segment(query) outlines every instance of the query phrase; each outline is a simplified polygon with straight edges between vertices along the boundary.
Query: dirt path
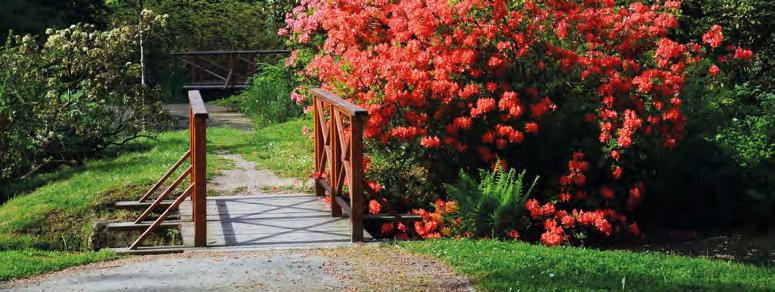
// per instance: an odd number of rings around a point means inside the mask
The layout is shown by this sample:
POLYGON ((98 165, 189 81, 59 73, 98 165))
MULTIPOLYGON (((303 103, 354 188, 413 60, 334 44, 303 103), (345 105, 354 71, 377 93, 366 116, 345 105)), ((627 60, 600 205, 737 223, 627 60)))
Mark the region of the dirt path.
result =
POLYGON ((8 289, 22 291, 60 290, 77 291, 114 291, 119 290, 142 291, 299 291, 341 290, 358 291, 400 291, 411 290, 434 291, 473 291, 470 279, 456 275, 446 266, 428 257, 410 254, 391 247, 359 246, 347 248, 303 250, 270 250, 254 252, 191 252, 175 255, 132 257, 110 262, 88 265, 36 277, 8 282, 0 285, 0 289, 8 289))
MULTIPOLYGON (((253 122, 242 114, 237 112, 235 112, 226 107, 207 103, 206 105, 209 115, 208 122, 208 126, 213 127, 227 127, 243 129, 251 129, 253 126, 253 122)), ((176 121, 175 126, 182 129, 188 128, 188 104, 165 104, 164 107, 176 121)))
POLYGON ((228 153, 219 153, 218 155, 223 158, 229 160, 233 163, 233 168, 221 171, 220 173, 208 181, 208 187, 214 194, 221 195, 251 195, 261 193, 267 193, 292 190, 301 190, 305 188, 304 183, 296 179, 290 178, 281 178, 269 170, 257 170, 255 163, 245 160, 242 156, 228 153))

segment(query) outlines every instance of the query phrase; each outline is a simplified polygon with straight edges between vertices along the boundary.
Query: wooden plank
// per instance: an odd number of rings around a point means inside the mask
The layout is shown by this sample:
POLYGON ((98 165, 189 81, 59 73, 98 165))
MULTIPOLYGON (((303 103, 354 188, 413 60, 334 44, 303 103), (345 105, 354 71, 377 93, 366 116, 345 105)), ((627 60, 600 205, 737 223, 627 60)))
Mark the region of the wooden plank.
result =
POLYGON ((106 250, 115 252, 116 254, 125 255, 152 255, 173 254, 177 254, 185 252, 182 247, 174 246, 155 246, 153 247, 138 247, 137 249, 121 248, 109 248, 104 250, 106 250))
POLYGON ((183 90, 221 90, 240 89, 244 89, 248 87, 248 83, 239 83, 235 84, 225 87, 222 83, 216 84, 196 84, 192 83, 183 85, 183 90))
MULTIPOLYGON (((146 229, 154 223, 146 221, 140 223, 136 223, 129 221, 127 222, 118 222, 108 223, 105 227, 109 230, 118 230, 122 231, 139 230, 146 229)), ((184 222, 180 221, 168 221, 161 223, 156 227, 164 229, 177 228, 184 222)))
MULTIPOLYGON (((196 185, 192 185, 183 192, 168 209, 163 212, 157 219, 150 224, 147 228, 131 245, 128 249, 135 249, 154 231, 165 223, 171 223, 163 221, 171 214, 173 209, 180 205, 192 192, 192 190, 196 185)), ((177 225, 180 226, 180 223, 177 225)))
MULTIPOLYGON (((201 117, 208 118, 208 112, 206 107, 201 96, 200 92, 196 90, 188 91, 190 107, 190 113, 195 117, 201 117)), ((195 149, 191 148, 192 154, 196 154, 195 149)))
POLYGON ((368 112, 364 109, 329 92, 319 88, 315 88, 310 90, 313 95, 319 98, 326 103, 331 105, 350 116, 367 116, 368 112))
MULTIPOLYGON (((146 209, 152 205, 152 202, 125 201, 119 201, 114 204, 117 209, 146 209)), ((172 204, 173 200, 164 200, 159 203, 158 208, 167 208, 172 204)))
POLYGON ((174 173, 179 167, 189 156, 191 152, 190 148, 162 177, 157 183, 153 185, 151 189, 144 194, 139 200, 141 202, 145 201, 149 196, 157 190, 165 180, 174 173))
POLYGON ((388 214, 364 214, 364 220, 392 221, 397 220, 402 221, 406 220, 407 221, 419 221, 423 219, 419 215, 411 214, 392 215, 388 214))

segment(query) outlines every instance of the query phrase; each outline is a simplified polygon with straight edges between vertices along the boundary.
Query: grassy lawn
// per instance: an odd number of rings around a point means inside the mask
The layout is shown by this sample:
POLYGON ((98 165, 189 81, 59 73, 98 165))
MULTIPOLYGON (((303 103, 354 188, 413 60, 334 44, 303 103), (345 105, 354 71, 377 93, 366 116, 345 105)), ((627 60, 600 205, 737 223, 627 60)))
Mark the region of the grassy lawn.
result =
POLYGON ((775 269, 714 260, 650 253, 638 253, 622 251, 606 251, 569 247, 559 247, 551 248, 519 242, 504 242, 489 240, 435 240, 400 244, 398 248, 406 248, 414 252, 436 256, 451 266, 458 272, 473 276, 481 289, 502 291, 519 290, 623 290, 673 291, 682 290, 709 290, 742 291, 770 290, 775 288, 775 269))
MULTIPOLYGON (((135 199, 160 177, 182 154, 188 147, 188 131, 177 131, 160 134, 157 140, 143 139, 133 143, 112 158, 90 160, 82 167, 75 169, 66 167, 52 173, 42 175, 34 180, 47 182, 33 191, 12 198, 0 206, 0 250, 21 250, 29 248, 64 250, 81 250, 85 247, 95 215, 95 210, 107 200, 135 199)), ((211 147, 208 152, 208 173, 212 175, 219 170, 229 167, 228 162, 211 154, 218 149, 228 150, 233 145, 246 144, 251 135, 247 132, 233 129, 211 128, 208 132, 208 143, 218 147, 211 147)))
POLYGON ((46 272, 59 270, 74 266, 95 262, 110 260, 118 257, 116 254, 104 251, 96 252, 86 252, 80 253, 52 251, 26 250, 18 251, 0 251, 0 281, 29 276, 46 272))
POLYGON ((270 170, 282 177, 290 177, 299 179, 303 181, 307 179, 313 169, 313 162, 314 142, 311 138, 312 121, 304 118, 298 118, 282 123, 274 124, 258 129, 249 143, 245 144, 224 141, 224 145, 228 145, 230 152, 240 154, 246 159, 257 163, 257 168, 270 170), (305 126, 310 130, 310 135, 304 135, 302 131, 305 126))

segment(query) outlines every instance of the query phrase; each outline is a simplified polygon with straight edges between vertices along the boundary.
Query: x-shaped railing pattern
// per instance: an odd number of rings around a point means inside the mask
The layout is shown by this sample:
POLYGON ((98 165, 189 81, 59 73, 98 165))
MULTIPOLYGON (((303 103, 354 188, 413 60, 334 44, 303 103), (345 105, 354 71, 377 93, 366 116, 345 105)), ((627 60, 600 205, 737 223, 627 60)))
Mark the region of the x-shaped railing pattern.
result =
POLYGON ((363 241, 363 211, 364 207, 363 198, 364 184, 362 130, 367 116, 367 111, 339 97, 321 89, 312 89, 314 114, 315 162, 315 173, 316 193, 319 197, 328 194, 331 198, 331 206, 332 216, 339 217, 345 213, 350 216, 352 229, 351 235, 352 241, 363 241), (346 186, 347 197, 342 196, 346 186))

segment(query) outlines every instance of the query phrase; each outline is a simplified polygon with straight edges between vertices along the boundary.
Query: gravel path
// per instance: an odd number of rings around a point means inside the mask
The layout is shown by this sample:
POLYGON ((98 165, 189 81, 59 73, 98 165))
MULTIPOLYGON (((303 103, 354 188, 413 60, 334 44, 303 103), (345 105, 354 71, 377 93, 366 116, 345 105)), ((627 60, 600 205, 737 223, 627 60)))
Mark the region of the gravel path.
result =
POLYGON ((217 175, 211 178, 208 182, 208 188, 219 195, 245 195, 272 192, 279 190, 290 189, 304 189, 304 183, 295 178, 281 178, 269 170, 257 170, 255 162, 247 161, 240 155, 225 153, 218 153, 219 156, 233 163, 233 168, 223 170, 217 175))
POLYGON ((399 291, 412 290, 435 291, 473 291, 471 283, 467 278, 456 275, 446 266, 424 256, 410 254, 393 247, 358 246, 357 247, 326 249, 294 249, 245 252, 217 252, 197 251, 174 255, 132 257, 110 262, 88 265, 40 276, 0 284, 0 289, 24 291, 234 291, 309 291, 332 290, 365 291, 399 291))

